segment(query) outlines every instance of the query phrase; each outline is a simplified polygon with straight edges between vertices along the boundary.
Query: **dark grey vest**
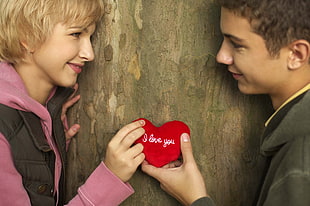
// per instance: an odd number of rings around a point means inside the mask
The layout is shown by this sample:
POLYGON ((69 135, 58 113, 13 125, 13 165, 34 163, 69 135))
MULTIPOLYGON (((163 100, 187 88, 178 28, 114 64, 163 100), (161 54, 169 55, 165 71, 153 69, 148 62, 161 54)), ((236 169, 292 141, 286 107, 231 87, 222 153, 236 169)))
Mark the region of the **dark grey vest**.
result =
MULTIPOLYGON (((48 144, 42 129, 39 117, 32 113, 13 109, 4 105, 0 104, 0 131, 6 138, 10 144, 15 167, 22 177, 23 184, 29 196, 32 206, 55 206, 56 204, 54 193, 54 172, 55 156, 48 144)), ((69 97, 73 89, 58 88, 57 92, 49 102, 47 106, 52 118, 53 124, 53 137, 60 153, 63 166, 59 188, 59 206, 64 204, 64 190, 65 192, 64 176, 66 160, 66 143, 63 126, 60 117, 63 102, 69 97)))

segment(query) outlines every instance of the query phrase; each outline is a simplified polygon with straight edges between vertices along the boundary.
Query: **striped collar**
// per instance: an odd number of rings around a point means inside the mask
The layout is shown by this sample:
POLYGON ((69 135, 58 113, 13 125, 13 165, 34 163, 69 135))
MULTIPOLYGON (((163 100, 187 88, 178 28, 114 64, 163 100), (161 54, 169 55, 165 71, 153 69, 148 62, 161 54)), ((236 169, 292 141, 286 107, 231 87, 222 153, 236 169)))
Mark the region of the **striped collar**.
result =
POLYGON ((298 96, 307 91, 310 90, 310 84, 307 85, 303 88, 297 92, 293 95, 280 106, 273 114, 265 123, 265 126, 266 128, 272 119, 278 112, 280 110, 291 101, 298 96))

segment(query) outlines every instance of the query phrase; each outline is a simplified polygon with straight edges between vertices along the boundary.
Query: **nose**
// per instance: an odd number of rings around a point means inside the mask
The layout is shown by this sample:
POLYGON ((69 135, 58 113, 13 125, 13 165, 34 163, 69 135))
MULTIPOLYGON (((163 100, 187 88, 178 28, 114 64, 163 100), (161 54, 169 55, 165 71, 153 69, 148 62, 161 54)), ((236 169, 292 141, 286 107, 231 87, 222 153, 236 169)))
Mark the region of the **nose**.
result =
POLYGON ((221 47, 217 54, 216 58, 217 62, 224 64, 229 65, 233 64, 233 58, 232 54, 231 49, 225 42, 225 39, 222 43, 221 47))
POLYGON ((91 41, 89 39, 85 39, 82 43, 81 41, 80 53, 79 54, 80 58, 81 58, 85 61, 93 61, 94 59, 94 53, 91 41))

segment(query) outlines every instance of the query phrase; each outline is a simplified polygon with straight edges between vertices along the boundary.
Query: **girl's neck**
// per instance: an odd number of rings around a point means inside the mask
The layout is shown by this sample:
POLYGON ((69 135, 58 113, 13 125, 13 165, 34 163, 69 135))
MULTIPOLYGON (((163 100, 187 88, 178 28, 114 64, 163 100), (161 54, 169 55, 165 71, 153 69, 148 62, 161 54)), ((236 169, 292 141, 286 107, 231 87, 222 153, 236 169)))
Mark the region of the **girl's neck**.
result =
POLYGON ((35 73, 31 68, 31 66, 25 63, 21 63, 23 64, 18 64, 14 66, 16 70, 16 71, 20 76, 23 81, 23 82, 30 97, 37 101, 38 102, 43 105, 45 105, 48 98, 53 88, 53 86, 51 85, 47 85, 46 82, 42 81, 38 74, 35 73))

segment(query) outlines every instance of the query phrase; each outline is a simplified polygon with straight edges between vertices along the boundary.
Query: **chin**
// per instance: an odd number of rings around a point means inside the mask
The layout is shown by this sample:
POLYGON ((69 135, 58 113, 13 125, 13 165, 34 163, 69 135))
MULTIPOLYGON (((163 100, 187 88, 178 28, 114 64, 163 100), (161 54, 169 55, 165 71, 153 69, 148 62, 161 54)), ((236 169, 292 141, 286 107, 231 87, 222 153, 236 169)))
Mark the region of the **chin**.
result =
POLYGON ((239 85, 238 84, 239 91, 244 94, 249 95, 251 95, 262 94, 248 87, 243 87, 239 85))
POLYGON ((66 83, 63 84, 58 86, 65 87, 73 87, 76 83, 76 81, 72 82, 68 83, 70 82, 66 83))

